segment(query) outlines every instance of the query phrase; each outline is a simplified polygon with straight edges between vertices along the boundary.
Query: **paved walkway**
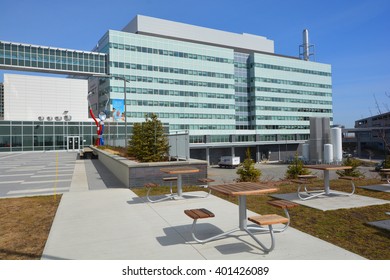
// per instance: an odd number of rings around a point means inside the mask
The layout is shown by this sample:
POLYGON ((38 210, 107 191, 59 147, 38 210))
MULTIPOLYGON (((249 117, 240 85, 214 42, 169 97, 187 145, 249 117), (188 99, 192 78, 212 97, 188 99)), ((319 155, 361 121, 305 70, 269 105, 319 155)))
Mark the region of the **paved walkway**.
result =
POLYGON ((50 195, 67 192, 69 191, 74 173, 77 154, 76 152, 70 152, 62 151, 58 152, 50 151, 45 152, 0 153, 0 198, 13 197, 18 197, 44 195, 50 195))
MULTIPOLYGON (((276 245, 274 250, 268 254, 264 254, 256 243, 247 235, 242 232, 237 232, 226 238, 203 244, 194 243, 191 236, 190 231, 192 221, 182 212, 186 209, 193 208, 207 208, 213 211, 217 217, 199 222, 199 234, 211 235, 237 227, 238 218, 238 209, 236 205, 212 195, 206 198, 200 198, 173 200, 152 204, 145 201, 126 188, 96 160, 82 160, 76 162, 70 191, 63 195, 43 253, 42 259, 96 259, 112 260, 129 259, 140 260, 144 259, 157 260, 235 259, 239 260, 250 259, 284 260, 291 259, 305 260, 326 259, 332 260, 341 259, 355 260, 363 258, 355 254, 297 230, 290 228, 285 232, 276 234, 276 245)), ((271 240, 268 234, 257 235, 267 246, 271 240)))

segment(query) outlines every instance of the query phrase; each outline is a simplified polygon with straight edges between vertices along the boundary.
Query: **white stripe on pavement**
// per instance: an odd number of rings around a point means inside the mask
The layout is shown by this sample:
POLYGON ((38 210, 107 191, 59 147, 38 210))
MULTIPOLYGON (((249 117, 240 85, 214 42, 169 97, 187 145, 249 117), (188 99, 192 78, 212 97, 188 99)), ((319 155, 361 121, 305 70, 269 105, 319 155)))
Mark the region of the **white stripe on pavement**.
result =
POLYGON ((56 190, 53 189, 55 188, 51 188, 35 189, 28 189, 22 190, 10 191, 6 193, 10 195, 16 194, 29 193, 49 192, 52 192, 57 191, 55 192, 61 191, 65 191, 69 190, 69 187, 62 187, 60 188, 56 188, 56 190))

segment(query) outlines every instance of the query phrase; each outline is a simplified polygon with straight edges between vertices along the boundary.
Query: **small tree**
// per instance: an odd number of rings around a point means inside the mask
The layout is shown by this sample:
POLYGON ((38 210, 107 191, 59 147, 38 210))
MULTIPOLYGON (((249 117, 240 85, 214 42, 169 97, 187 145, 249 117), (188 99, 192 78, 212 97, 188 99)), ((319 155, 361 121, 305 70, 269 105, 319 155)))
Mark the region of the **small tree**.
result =
POLYGON ((344 166, 352 166, 352 169, 342 170, 336 171, 337 175, 341 176, 360 177, 364 177, 364 176, 358 169, 357 171, 357 167, 361 165, 360 161, 356 159, 349 157, 345 159, 342 164, 344 166))
POLYGON ((159 121, 156 114, 152 114, 149 116, 145 116, 145 122, 141 123, 135 123, 133 127, 133 135, 129 143, 128 151, 128 155, 134 157, 138 160, 142 162, 155 162, 168 160, 167 159, 169 151, 169 146, 168 139, 164 132, 163 126, 160 120, 159 121))
POLYGON ((258 182, 261 176, 261 172, 260 170, 255 168, 255 164, 254 160, 251 159, 250 149, 248 148, 246 152, 246 158, 243 162, 238 169, 236 173, 240 176, 237 180, 239 182, 258 182))
POLYGON ((390 167, 390 156, 387 156, 385 160, 384 159, 383 168, 385 169, 389 169, 390 167))
POLYGON ((286 172, 285 177, 287 179, 297 179, 298 177, 298 175, 308 175, 312 173, 308 170, 309 169, 303 167, 304 165, 302 160, 298 158, 298 154, 296 153, 292 162, 288 167, 286 172))

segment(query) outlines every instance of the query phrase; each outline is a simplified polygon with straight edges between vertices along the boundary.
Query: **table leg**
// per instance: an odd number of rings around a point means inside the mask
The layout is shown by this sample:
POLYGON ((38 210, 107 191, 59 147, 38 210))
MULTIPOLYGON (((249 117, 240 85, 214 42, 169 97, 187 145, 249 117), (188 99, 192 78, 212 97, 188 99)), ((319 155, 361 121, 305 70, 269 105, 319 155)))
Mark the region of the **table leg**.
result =
POLYGON ((239 195, 239 227, 241 230, 245 230, 247 227, 247 216, 246 201, 246 197, 245 195, 241 195, 240 197, 239 195))
POLYGON ((325 194, 328 195, 330 194, 330 171, 328 170, 324 170, 324 186, 325 194))
POLYGON ((182 197, 182 175, 180 174, 178 174, 177 185, 177 193, 179 197, 182 197))

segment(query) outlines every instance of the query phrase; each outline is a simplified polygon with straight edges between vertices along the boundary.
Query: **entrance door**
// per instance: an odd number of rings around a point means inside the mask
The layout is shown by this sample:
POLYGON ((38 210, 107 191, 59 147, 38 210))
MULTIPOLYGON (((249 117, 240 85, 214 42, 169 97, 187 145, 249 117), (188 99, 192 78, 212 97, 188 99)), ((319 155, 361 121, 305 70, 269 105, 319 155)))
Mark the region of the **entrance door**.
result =
POLYGON ((67 149, 68 151, 79 150, 79 136, 68 136, 67 141, 67 149))

